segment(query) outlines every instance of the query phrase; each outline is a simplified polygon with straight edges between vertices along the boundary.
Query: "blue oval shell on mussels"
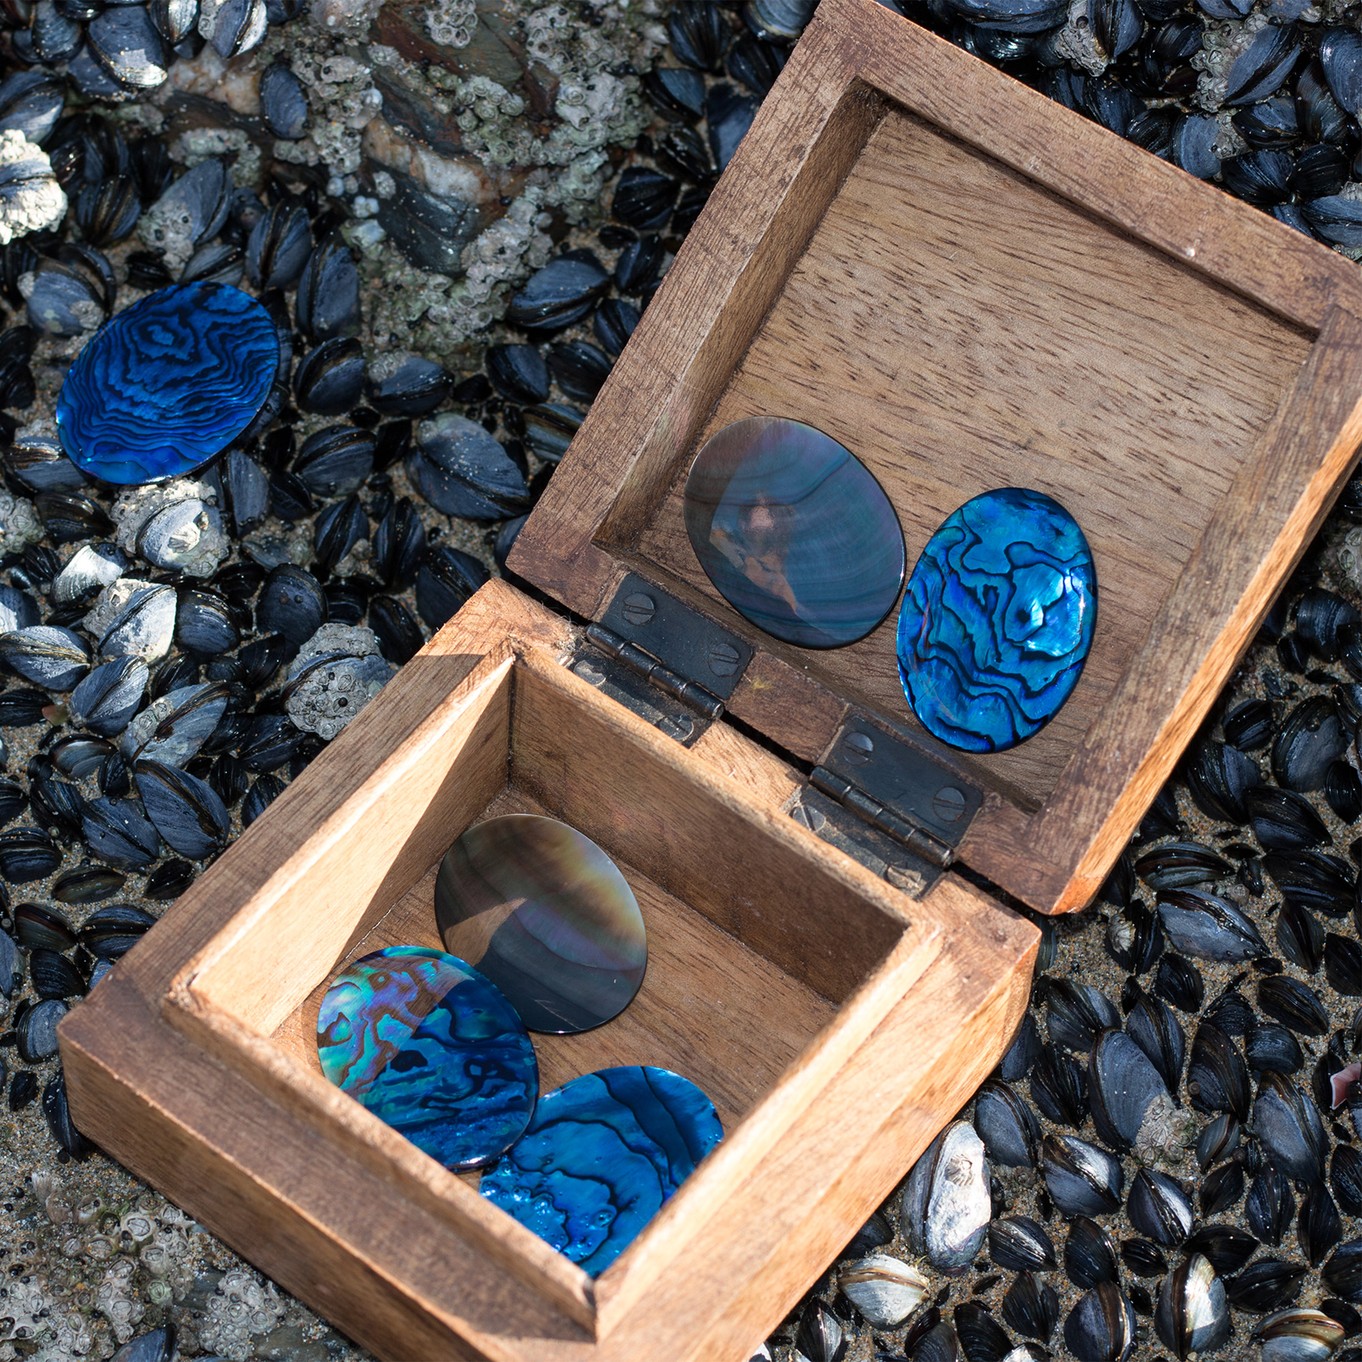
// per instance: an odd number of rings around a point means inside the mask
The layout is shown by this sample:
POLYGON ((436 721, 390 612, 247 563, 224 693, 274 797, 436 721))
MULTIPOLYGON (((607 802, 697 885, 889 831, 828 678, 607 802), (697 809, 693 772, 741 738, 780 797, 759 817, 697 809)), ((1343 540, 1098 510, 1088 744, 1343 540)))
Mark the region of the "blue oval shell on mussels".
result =
POLYGON ((217 456, 250 425, 268 395, 278 367, 278 338, 268 312, 247 294, 227 285, 201 282, 160 289, 115 315, 86 344, 65 378, 55 411, 63 449, 83 472, 112 484, 140 484, 183 475, 217 456))
POLYGON ((909 578, 898 622, 897 649, 900 675, 909 705, 921 723, 938 739, 962 750, 985 753, 1006 750, 1031 737, 1053 718, 1077 684, 1091 647, 1097 607, 1096 567, 1083 532, 1065 509, 1043 492, 1005 487, 979 494, 950 514, 930 538, 909 578))
POLYGON ((718 592, 745 618, 776 638, 805 647, 830 648, 852 643, 870 633, 892 609, 903 581, 905 562, 903 538, 892 503, 866 466, 838 441, 809 425, 783 418, 759 417, 732 423, 715 434, 697 454, 684 487, 684 510, 687 533, 698 560, 718 592))

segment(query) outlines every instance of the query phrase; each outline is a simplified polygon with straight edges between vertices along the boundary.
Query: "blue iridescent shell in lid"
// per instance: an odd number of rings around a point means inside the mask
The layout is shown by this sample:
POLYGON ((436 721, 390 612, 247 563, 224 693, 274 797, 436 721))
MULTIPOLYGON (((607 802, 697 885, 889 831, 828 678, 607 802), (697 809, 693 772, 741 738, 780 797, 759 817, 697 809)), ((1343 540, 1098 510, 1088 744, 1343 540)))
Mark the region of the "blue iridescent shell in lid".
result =
POLYGON ((1078 683, 1092 643, 1098 605, 1094 559, 1083 532, 1067 510, 1046 494, 1027 489, 1001 488, 978 495, 951 513, 932 535, 908 579, 898 623, 897 650, 901 681, 910 707, 930 733, 955 748, 984 753, 1006 750, 1033 736, 1054 717, 1078 683))
POLYGON ((668 1070, 651 1066, 625 1066, 589 1073, 544 1096, 524 1136, 481 1177, 480 1193, 594 1276, 605 1270, 631 1243, 701 1161, 722 1139, 722 1125, 711 1101, 697 1085, 668 1070))
POLYGON ((56 421, 63 448, 74 463, 92 477, 114 484, 143 484, 187 474, 216 457, 251 425, 271 390, 279 364, 279 335, 264 306, 237 288, 199 280, 158 290, 119 312, 98 329, 71 365, 56 404, 56 421))
POLYGON ((522 1134, 533 1112, 538 1094, 538 1066, 533 1046, 515 1010, 495 986, 465 962, 443 952, 415 946, 391 946, 353 962, 336 977, 322 1000, 316 1027, 322 1072, 335 1084, 433 1158, 452 1170, 476 1167, 498 1157, 522 1134))

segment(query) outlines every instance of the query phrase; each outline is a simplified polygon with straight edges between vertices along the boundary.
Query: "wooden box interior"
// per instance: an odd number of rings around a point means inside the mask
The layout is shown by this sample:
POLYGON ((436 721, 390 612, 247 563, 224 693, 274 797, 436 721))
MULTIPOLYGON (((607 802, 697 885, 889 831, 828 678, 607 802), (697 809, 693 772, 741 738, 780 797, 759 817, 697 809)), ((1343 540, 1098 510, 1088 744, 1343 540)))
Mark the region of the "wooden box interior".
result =
POLYGON ((1042 911, 1081 906, 1090 896, 1244 645, 1348 466, 1357 444, 1359 285, 1329 252, 982 66, 870 0, 827 0, 776 93, 676 262, 521 537, 511 567, 594 619, 625 569, 639 573, 720 620, 759 649, 729 708, 803 761, 819 761, 849 704, 904 732, 989 795, 961 852, 969 865, 1042 911), (834 650, 800 649, 761 634, 720 599, 701 570, 683 528, 682 486, 697 449, 719 428, 749 416, 786 416, 826 430, 867 463, 899 512, 910 570, 934 528, 963 501, 992 487, 1029 486, 1054 496, 1076 516, 1095 554, 1100 597, 1093 650, 1074 694, 1042 733, 1010 751, 977 757, 947 750, 917 725, 904 699, 895 659, 896 610, 862 642, 834 650), (1107 203, 1113 178, 1145 186, 1140 206, 1107 203))
POLYGON ((170 1019, 255 1083, 265 1082, 318 1124, 330 1121, 354 1154, 378 1154, 442 1203, 455 1223, 582 1325, 596 1330, 680 1249, 705 1216, 687 1212, 687 1202, 711 1200, 777 1144, 782 1133, 899 1000, 938 946, 937 927, 913 927, 904 900, 888 891, 867 895, 866 884, 793 824, 657 758, 673 746, 551 658, 506 646, 471 674, 458 705, 443 708, 394 757, 402 771, 360 788, 337 810, 330 833, 315 836, 286 875, 273 880, 184 968, 170 992, 170 1019), (508 811, 541 813, 563 819, 595 839, 620 865, 640 901, 649 935, 649 964, 641 992, 617 1020, 580 1036, 534 1036, 543 1092, 588 1071, 620 1064, 657 1064, 685 1074, 712 1096, 724 1125, 725 1141, 633 1247, 595 1282, 476 1195, 476 1177, 449 1174, 323 1079, 314 1030, 321 996, 342 965, 386 944, 438 945, 432 893, 439 858, 466 827, 508 811))

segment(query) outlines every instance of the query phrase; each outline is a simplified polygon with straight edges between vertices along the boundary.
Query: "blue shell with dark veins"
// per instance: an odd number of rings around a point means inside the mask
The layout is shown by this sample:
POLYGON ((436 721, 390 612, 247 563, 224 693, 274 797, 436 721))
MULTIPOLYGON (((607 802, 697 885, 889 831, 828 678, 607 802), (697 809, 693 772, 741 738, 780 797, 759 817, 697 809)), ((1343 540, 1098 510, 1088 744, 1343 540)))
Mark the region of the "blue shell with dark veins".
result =
POLYGON ((605 1270, 629 1245, 723 1135, 714 1105, 693 1082, 657 1067, 624 1066, 585 1075, 542 1097, 530 1127, 504 1158, 483 1174, 480 1189, 483 1195, 595 1277, 605 1270))
POLYGON ((829 648, 849 644, 869 634, 892 610, 904 577, 904 540, 892 503, 867 467, 838 441, 809 425, 782 418, 752 418, 727 425, 706 442, 695 458, 684 489, 684 515, 688 536, 699 562, 717 591, 745 618, 776 638, 804 647, 829 648))
POLYGON ((984 753, 1006 750, 1031 737, 1055 716, 1076 685, 1090 650, 1096 618, 1097 588, 1094 561, 1084 534, 1072 516, 1054 499, 1030 489, 1004 488, 982 493, 955 510, 933 534, 909 577, 899 618, 896 644, 900 675, 909 705, 929 733, 955 748, 984 753))
POLYGON ((142 484, 187 474, 217 456, 252 423, 269 393, 279 364, 279 340, 274 322, 261 304, 235 287, 204 281, 159 289, 115 315, 96 332, 71 365, 56 404, 56 421, 63 448, 74 463, 92 477, 115 484, 142 484))
POLYGON ((398 946, 374 952, 353 963, 336 977, 322 1001, 317 1026, 319 1054, 325 1076, 432 1157, 453 1170, 477 1167, 498 1157, 523 1133, 534 1110, 539 1086, 536 1054, 518 1015, 498 989, 474 969, 454 956, 420 947, 398 946))

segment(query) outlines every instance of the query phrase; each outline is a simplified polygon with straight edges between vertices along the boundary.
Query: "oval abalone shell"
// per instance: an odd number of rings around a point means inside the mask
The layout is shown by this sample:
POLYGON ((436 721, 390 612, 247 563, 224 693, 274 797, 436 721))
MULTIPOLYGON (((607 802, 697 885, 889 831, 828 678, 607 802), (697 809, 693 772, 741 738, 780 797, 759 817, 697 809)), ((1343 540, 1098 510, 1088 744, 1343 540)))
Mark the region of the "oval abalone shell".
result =
POLYGON ((897 653, 902 684, 913 713, 934 736, 956 748, 979 753, 1006 750, 1032 736, 1054 717, 1077 683, 1090 649, 1096 617, 1097 587, 1093 557, 1080 526, 1060 504, 1045 494, 1028 489, 1004 488, 982 493, 952 512, 930 538, 909 578, 898 622, 897 653))
POLYGON ((559 1034, 582 1032, 612 1019, 633 999, 643 980, 647 956, 645 927, 635 896, 614 862, 591 839, 557 819, 532 815, 508 815, 487 820, 464 833, 445 856, 437 878, 435 904, 437 924, 448 951, 469 960, 504 992, 530 1030, 559 1034))
POLYGON ((851 643, 871 632, 891 610, 903 581, 905 558, 903 536, 892 504, 870 471, 843 445, 812 426, 781 418, 752 418, 728 425, 715 434, 697 454, 684 487, 684 515, 688 535, 699 562, 717 591, 745 618, 776 638, 805 647, 830 648, 851 643))
POLYGON ((538 1064, 532 1044, 514 1009, 496 987, 464 961, 436 950, 395 945, 364 956, 337 975, 322 1001, 317 1026, 319 1054, 325 1076, 436 1160, 453 1170, 475 1167, 497 1158, 523 1133, 534 1111, 538 1089, 538 1064))
POLYGON ((599 1274, 623 1252, 723 1135, 714 1105, 694 1083, 663 1068, 628 1066, 603 1070, 578 1078, 542 1098, 530 1127, 504 1158, 484 1173, 479 1187, 483 1195, 594 1276, 599 1274))
POLYGON ((269 394, 279 363, 279 335, 267 311, 253 298, 231 286, 202 281, 159 289, 118 313, 98 329, 71 366, 56 403, 56 420, 62 445, 71 460, 90 476, 116 484, 141 484, 183 475, 213 459, 251 424, 269 394))

